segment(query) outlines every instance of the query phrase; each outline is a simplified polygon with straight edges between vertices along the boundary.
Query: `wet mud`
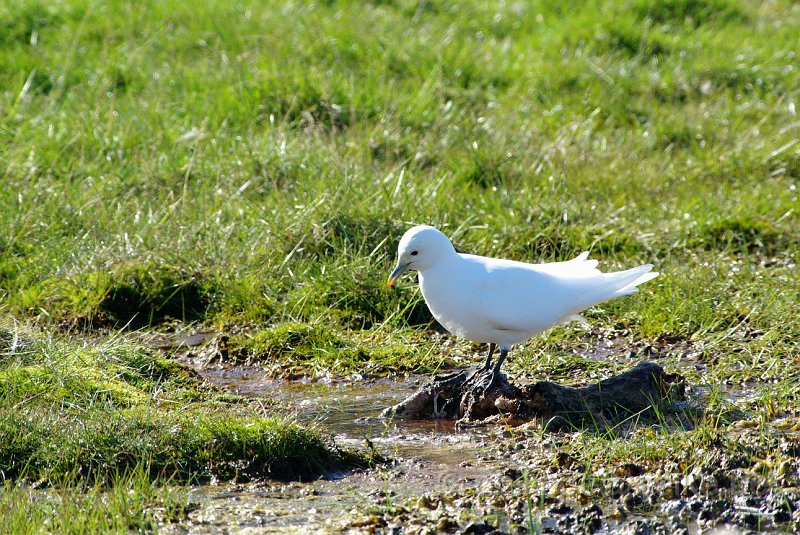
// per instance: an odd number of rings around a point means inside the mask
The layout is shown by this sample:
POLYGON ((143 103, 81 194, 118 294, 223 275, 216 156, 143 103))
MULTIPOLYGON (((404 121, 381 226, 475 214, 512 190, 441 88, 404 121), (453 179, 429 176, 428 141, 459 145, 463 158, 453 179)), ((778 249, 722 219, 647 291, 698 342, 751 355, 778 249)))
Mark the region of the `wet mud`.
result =
MULTIPOLYGON (((800 524, 800 417, 778 418, 769 426, 747 420, 744 413, 731 423, 720 423, 720 436, 706 441, 703 452, 669 451, 657 462, 634 458, 621 462, 594 462, 574 448, 591 429, 546 433, 536 421, 517 427, 498 425, 458 430, 453 420, 408 420, 379 418, 381 410, 395 405, 430 381, 425 377, 367 380, 343 378, 279 380, 262 368, 211 364, 196 368, 208 381, 226 390, 280 406, 304 425, 311 425, 343 446, 374 447, 392 461, 363 471, 330 474, 316 481, 288 483, 261 481, 244 484, 223 483, 199 486, 189 490, 192 505, 187 522, 165 528, 168 532, 181 533, 425 533, 703 533, 798 532, 800 524), (771 452, 784 452, 782 466, 770 466, 771 452)), ((738 401, 752 393, 747 385, 722 392, 704 386, 687 388, 687 400, 657 422, 639 421, 613 427, 615 437, 635 441, 643 436, 689 433, 702 411, 696 409, 706 397, 724 395, 738 401)))

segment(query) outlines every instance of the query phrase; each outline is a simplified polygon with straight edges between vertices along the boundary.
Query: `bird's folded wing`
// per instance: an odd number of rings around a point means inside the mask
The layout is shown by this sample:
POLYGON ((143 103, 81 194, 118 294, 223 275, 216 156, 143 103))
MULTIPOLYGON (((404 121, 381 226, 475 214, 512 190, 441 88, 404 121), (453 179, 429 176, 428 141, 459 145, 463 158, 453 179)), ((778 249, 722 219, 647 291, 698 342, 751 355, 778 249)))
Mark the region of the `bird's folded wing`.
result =
POLYGON ((487 265, 486 275, 477 287, 476 300, 487 322, 499 329, 540 332, 556 324, 568 321, 587 308, 612 298, 636 292, 636 286, 657 276, 655 272, 650 272, 652 265, 645 265, 621 272, 603 273, 596 269, 596 262, 585 260, 585 254, 567 262, 534 265, 514 262, 492 263, 487 265))
POLYGON ((564 315, 572 310, 577 297, 586 291, 586 286, 574 277, 561 277, 549 272, 543 272, 530 265, 521 266, 497 266, 489 271, 478 287, 476 298, 480 312, 488 323, 497 329, 514 330, 525 332, 539 332, 559 322, 564 315))

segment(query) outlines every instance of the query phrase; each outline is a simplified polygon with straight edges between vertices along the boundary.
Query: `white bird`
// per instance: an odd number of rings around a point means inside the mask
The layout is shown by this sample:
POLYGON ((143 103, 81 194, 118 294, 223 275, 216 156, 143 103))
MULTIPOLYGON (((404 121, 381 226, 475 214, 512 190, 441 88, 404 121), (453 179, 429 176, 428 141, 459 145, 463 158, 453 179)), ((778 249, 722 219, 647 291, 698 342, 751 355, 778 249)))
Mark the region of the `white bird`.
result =
POLYGON ((598 260, 589 260, 587 251, 568 261, 536 264, 457 253, 449 239, 440 230, 421 224, 408 230, 399 241, 397 264, 387 280, 392 287, 399 276, 409 269, 418 271, 420 288, 425 301, 435 319, 453 334, 471 341, 489 344, 489 352, 483 371, 491 370, 490 385, 494 381, 512 345, 521 343, 553 326, 575 320, 583 321, 580 312, 603 301, 637 292, 636 286, 658 276, 659 272, 651 272, 652 264, 646 264, 625 271, 602 273, 596 268, 598 260), (491 360, 496 347, 500 347, 500 355, 492 369, 491 360))

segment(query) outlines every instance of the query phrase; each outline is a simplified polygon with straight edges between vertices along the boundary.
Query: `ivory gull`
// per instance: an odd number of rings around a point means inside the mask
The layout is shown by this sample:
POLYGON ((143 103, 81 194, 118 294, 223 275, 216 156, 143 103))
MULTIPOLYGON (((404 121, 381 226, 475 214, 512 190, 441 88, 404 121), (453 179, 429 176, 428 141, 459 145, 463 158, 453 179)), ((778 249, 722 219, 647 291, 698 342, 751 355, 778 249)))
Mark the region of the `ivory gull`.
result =
POLYGON ((388 286, 393 286, 398 277, 409 269, 418 271, 420 288, 425 301, 435 319, 452 333, 467 340, 489 344, 489 352, 482 371, 491 371, 489 385, 493 383, 512 345, 521 343, 553 326, 575 320, 584 320, 578 313, 592 306, 615 297, 635 293, 638 285, 657 277, 659 273, 651 272, 652 264, 646 264, 625 271, 602 273, 596 268, 598 260, 589 260, 587 251, 568 261, 536 264, 457 253, 449 239, 437 229, 424 224, 408 229, 399 242, 397 264, 388 279, 388 286), (500 347, 500 355, 492 369, 492 354, 500 347))

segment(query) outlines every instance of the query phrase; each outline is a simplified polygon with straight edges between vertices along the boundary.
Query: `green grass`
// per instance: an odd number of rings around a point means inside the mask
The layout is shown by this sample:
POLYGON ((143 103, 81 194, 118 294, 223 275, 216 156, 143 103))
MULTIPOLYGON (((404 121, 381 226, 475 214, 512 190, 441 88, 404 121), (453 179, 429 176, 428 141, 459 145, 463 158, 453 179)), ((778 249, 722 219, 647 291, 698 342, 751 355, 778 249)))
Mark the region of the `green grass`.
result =
POLYGON ((321 375, 332 373, 344 374, 356 372, 372 375, 387 375, 400 374, 423 370, 428 371, 458 365, 458 360, 445 358, 437 353, 438 345, 430 343, 422 336, 411 333, 396 333, 392 336, 370 332, 360 332, 345 331, 337 333, 336 326, 304 323, 287 323, 257 330, 252 333, 234 335, 226 339, 220 348, 224 362, 235 362, 256 363, 274 368, 278 372, 287 367, 299 369, 300 373, 315 372, 321 375))
POLYGON ((237 459, 270 455, 273 434, 321 447, 315 435, 205 391, 161 356, 118 341, 115 329, 159 329, 178 320, 239 333, 228 339, 228 357, 320 372, 431 372, 443 364, 465 364, 478 347, 446 344, 429 330, 431 316, 409 278, 392 291, 385 284, 400 236, 413 223, 435 224, 451 236, 460 251, 534 261, 565 259, 587 249, 608 270, 652 261, 663 274, 634 297, 613 301, 588 312, 593 329, 558 328, 511 352, 513 373, 585 383, 651 357, 711 390, 756 383, 766 390, 744 410, 759 419, 795 413, 800 304, 798 184, 800 177, 800 75, 796 55, 800 10, 794 1, 701 0, 503 3, 392 0, 379 2, 137 2, 11 0, 0 12, 0 314, 25 325, 31 349, 14 347, 11 327, 3 327, 0 466, 7 477, 49 478, 71 473, 107 474, 148 461, 156 471, 209 475, 234 473, 237 459), (591 353, 608 340, 616 341, 613 356, 597 361, 573 353, 576 348, 591 353), (225 407, 217 418, 208 409, 225 407))
POLYGON ((28 486, 6 483, 0 491, 0 529, 5 533, 33 534, 44 533, 112 533, 153 532, 166 523, 183 521, 191 507, 186 495, 175 487, 151 486, 149 475, 145 470, 136 470, 129 475, 113 478, 111 485, 84 485, 74 488, 74 481, 69 480, 67 485, 45 489, 34 489, 28 486))
POLYGON ((799 78, 792 57, 799 14, 793 4, 679 1, 613 5, 547 3, 493 9, 470 3, 237 4, 213 3, 198 8, 169 3, 120 6, 74 1, 51 5, 32 1, 16 2, 0 14, 8 31, 2 43, 0 161, 5 188, 0 195, 0 293, 5 311, 17 317, 70 329, 141 328, 176 319, 224 325, 325 324, 342 331, 376 330, 387 335, 431 322, 420 295, 407 283, 397 292, 384 287, 398 238, 412 221, 440 225, 464 251, 529 260, 563 259, 589 248, 608 270, 650 260, 665 274, 639 297, 602 306, 607 318, 641 338, 693 339, 725 333, 746 317, 745 329, 782 325, 769 346, 786 355, 793 337, 798 289, 794 276, 800 231, 796 209, 800 151, 794 107, 799 78))

